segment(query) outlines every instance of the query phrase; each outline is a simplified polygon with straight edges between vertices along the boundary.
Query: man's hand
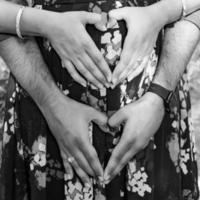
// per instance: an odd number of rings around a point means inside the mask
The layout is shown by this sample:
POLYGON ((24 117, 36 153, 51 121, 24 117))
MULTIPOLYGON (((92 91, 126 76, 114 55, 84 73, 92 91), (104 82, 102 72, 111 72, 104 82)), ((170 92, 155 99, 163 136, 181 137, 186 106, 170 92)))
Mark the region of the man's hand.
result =
POLYGON ((57 95, 57 97, 52 103, 48 103, 46 106, 41 109, 44 116, 47 121, 49 126, 57 141, 59 146, 64 163, 65 166, 66 158, 72 157, 75 158, 71 164, 80 178, 81 178, 84 184, 86 185, 90 184, 89 174, 95 178, 103 177, 103 170, 97 155, 95 148, 93 147, 89 137, 89 132, 88 128, 91 121, 100 125, 107 125, 107 118, 105 115, 91 107, 81 104, 62 95, 57 95))
POLYGON ((158 96, 152 93, 148 92, 140 99, 122 108, 113 115, 109 120, 109 125, 112 127, 117 127, 123 123, 125 123, 123 133, 119 142, 113 151, 110 159, 105 170, 104 179, 106 184, 110 182, 133 157, 136 153, 145 148, 151 138, 156 132, 160 126, 164 115, 164 107, 163 100, 158 96))
POLYGON ((103 176, 103 171, 94 148, 89 140, 88 124, 92 121, 96 123, 103 124, 107 124, 107 117, 101 113, 92 108, 69 99, 68 97, 64 96, 55 83, 42 58, 38 47, 33 39, 25 42, 19 40, 16 38, 12 37, 6 40, 5 40, 0 43, 0 53, 8 65, 12 73, 23 88, 29 93, 40 109, 48 123, 49 126, 59 145, 65 168, 67 173, 71 175, 71 171, 67 158, 72 156, 76 159, 72 164, 75 170, 82 180, 85 185, 90 183, 88 174, 95 177, 103 176))
POLYGON ((111 72, 108 65, 104 60, 103 56, 96 46, 94 42, 86 31, 85 24, 97 24, 101 22, 101 15, 95 13, 91 13, 83 11, 72 12, 58 13, 53 13, 53 18, 46 32, 46 36, 50 41, 52 45, 60 57, 62 61, 64 67, 66 67, 71 76, 78 82, 84 86, 86 86, 86 80, 90 82, 98 88, 102 89, 103 86, 108 87, 111 80, 111 72))

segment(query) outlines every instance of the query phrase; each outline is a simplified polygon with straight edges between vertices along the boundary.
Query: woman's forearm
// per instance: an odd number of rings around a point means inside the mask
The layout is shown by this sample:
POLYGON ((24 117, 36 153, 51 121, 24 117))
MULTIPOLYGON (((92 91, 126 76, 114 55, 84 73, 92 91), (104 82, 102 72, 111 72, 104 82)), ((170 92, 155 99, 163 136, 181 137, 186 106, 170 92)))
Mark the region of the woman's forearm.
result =
MULTIPOLYGON (((162 0, 150 6, 151 7, 153 12, 157 13, 158 19, 161 20, 164 25, 166 25, 176 21, 180 19, 183 13, 183 5, 182 0, 162 0)), ((185 0, 186 12, 187 16, 188 15, 197 10, 200 9, 200 0, 185 0)))
MULTIPOLYGON (((46 36, 46 33, 48 25, 51 25, 51 20, 48 18, 55 12, 46 11, 28 7, 26 7, 21 17, 20 24, 20 29, 23 35, 34 36, 46 36)), ((21 5, 19 5, 3 1, 1 1, 0 4, 0 33, 3 33, 16 34, 16 17, 21 5)))

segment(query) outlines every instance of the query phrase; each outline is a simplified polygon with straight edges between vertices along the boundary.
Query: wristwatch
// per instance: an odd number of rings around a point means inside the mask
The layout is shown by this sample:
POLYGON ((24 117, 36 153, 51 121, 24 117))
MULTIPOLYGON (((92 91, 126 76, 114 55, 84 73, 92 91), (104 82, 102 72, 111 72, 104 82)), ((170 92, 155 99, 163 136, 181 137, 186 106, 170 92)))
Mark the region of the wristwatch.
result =
POLYGON ((170 101, 173 95, 173 91, 171 91, 167 89, 160 85, 153 83, 152 82, 149 88, 148 87, 148 92, 152 92, 152 93, 156 94, 162 98, 164 102, 165 109, 168 113, 170 110, 170 105, 169 107, 170 101))

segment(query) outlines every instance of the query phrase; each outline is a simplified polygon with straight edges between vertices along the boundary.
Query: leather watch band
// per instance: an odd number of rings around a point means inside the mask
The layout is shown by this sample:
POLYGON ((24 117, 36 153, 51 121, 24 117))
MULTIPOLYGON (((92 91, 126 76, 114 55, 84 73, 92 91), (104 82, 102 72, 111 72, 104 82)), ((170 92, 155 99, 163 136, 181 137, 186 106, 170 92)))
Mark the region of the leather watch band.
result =
POLYGON ((149 86, 148 92, 151 92, 156 94, 162 98, 164 102, 165 108, 165 109, 168 113, 170 110, 169 104, 172 96, 173 95, 173 91, 168 90, 160 85, 153 83, 151 83, 150 88, 149 86))

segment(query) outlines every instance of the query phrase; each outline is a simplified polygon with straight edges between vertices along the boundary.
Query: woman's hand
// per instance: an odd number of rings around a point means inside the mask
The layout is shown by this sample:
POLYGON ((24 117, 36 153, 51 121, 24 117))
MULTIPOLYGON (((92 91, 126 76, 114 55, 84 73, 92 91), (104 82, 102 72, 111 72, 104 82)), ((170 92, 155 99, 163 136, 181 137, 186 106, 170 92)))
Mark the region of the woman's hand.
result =
POLYGON ((151 138, 157 131, 162 121, 164 114, 164 107, 163 100, 158 96, 152 93, 148 92, 140 99, 122 108, 118 111, 110 118, 108 123, 112 127, 118 127, 120 124, 125 123, 123 133, 119 142, 113 151, 109 161, 105 170, 104 179, 106 184, 110 182, 134 156, 137 153, 141 150, 146 147, 149 142, 151 138))
POLYGON ((89 136, 89 124, 92 120, 95 123, 102 125, 107 125, 107 117, 102 113, 98 111, 93 108, 77 102, 68 98, 63 95, 56 95, 56 100, 54 102, 50 103, 41 109, 44 116, 48 124, 58 143, 63 161, 65 167, 68 174, 72 174, 69 166, 69 162, 68 158, 74 158, 71 163, 70 163, 82 181, 85 186, 91 185, 89 175, 100 180, 101 181, 100 177, 103 177, 103 170, 101 165, 96 151, 92 145, 89 136))
POLYGON ((165 17, 163 17, 160 10, 154 8, 154 6, 150 6, 146 7, 126 7, 117 9, 110 11, 109 16, 111 19, 113 18, 117 20, 125 20, 127 27, 128 31, 123 48, 120 60, 115 69, 112 76, 113 88, 120 82, 121 82, 129 76, 136 70, 140 72, 144 69, 138 69, 139 67, 144 68, 146 64, 144 64, 152 51, 154 47, 159 33, 161 29, 165 24, 165 17))
MULTIPOLYGON (((52 45, 60 57, 62 61, 64 67, 66 67, 71 76, 78 82, 82 85, 86 87, 86 80, 88 81, 98 88, 102 89, 104 86, 109 87, 109 83, 111 80, 111 72, 108 65, 105 61, 102 54, 98 49, 93 41, 87 32, 85 26, 87 24, 92 24, 96 25, 101 22, 101 15, 95 13, 91 13, 83 11, 59 13, 53 13, 49 24, 48 28, 46 32, 46 36, 50 41, 52 45)), ((103 29, 101 30, 105 29, 100 26, 96 26, 103 29)))

